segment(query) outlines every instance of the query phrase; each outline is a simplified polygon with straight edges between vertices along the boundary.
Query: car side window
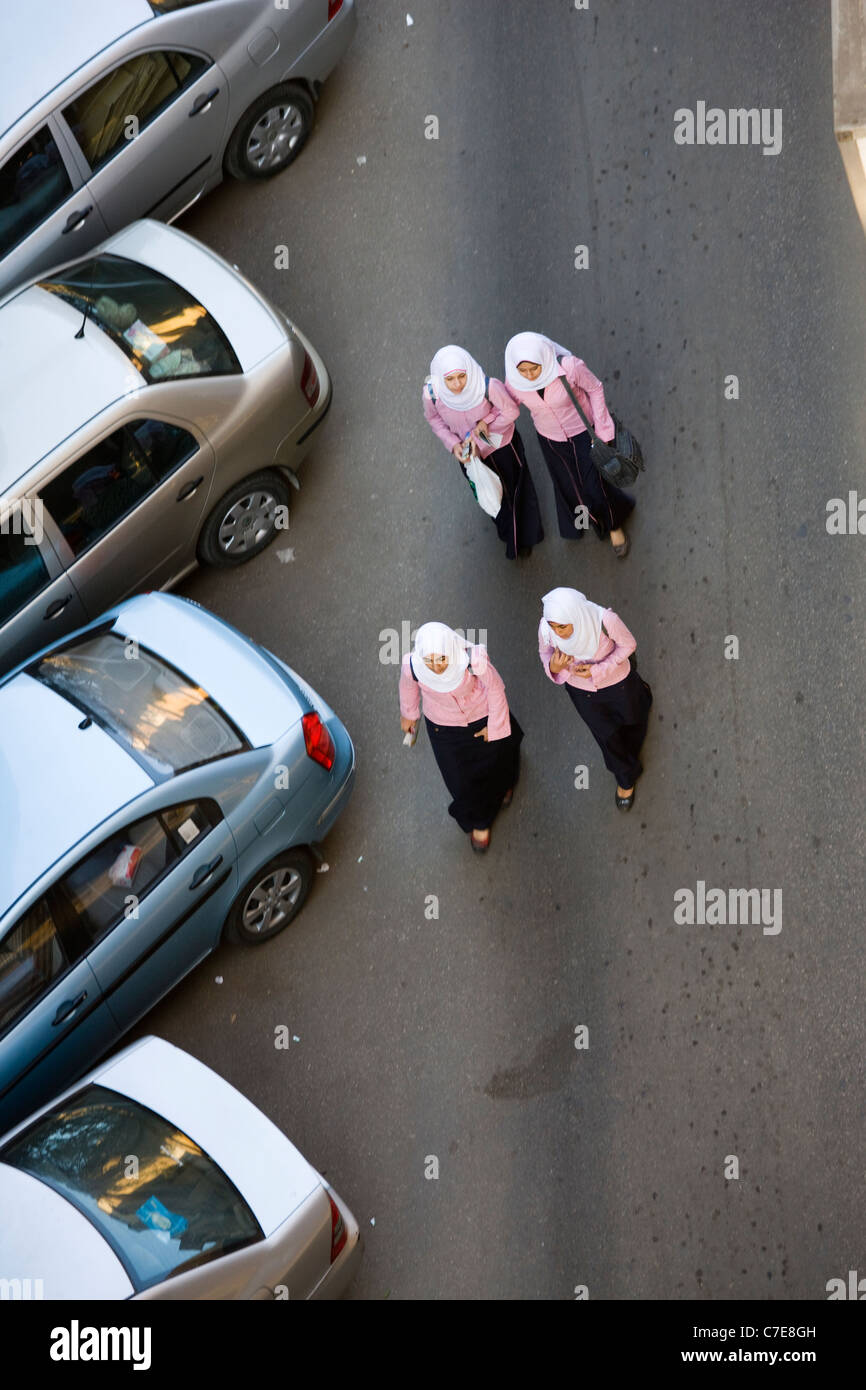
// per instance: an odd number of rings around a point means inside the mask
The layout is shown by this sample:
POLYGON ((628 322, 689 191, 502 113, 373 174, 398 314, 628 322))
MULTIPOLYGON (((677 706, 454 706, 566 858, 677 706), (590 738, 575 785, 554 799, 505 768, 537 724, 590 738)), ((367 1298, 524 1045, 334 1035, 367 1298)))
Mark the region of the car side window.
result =
POLYGON ((214 803, 183 803, 142 819, 116 833, 93 850, 62 878, 57 886, 59 897, 83 929, 89 948, 122 919, 137 917, 139 904, 147 894, 202 838, 220 817, 214 803))
POLYGON ((0 166, 0 256, 5 255, 62 205, 73 191, 70 179, 58 147, 48 128, 44 126, 0 166))
POLYGON ((127 427, 134 440, 143 461, 156 481, 161 482, 195 452, 199 447, 195 438, 181 427, 159 420, 144 419, 133 423, 127 427))
POLYGON ((41 498, 77 558, 106 534, 188 457, 199 448, 192 435, 178 427, 154 420, 141 420, 118 429, 73 463, 43 489, 41 498))
POLYGON ((49 584, 49 576, 33 535, 3 531, 0 524, 0 623, 6 622, 49 584))
POLYGON ((21 917, 0 942, 0 1031, 7 1029, 35 1002, 68 967, 70 962, 46 897, 42 897, 21 917))
POLYGON ((191 53, 150 51, 137 55, 107 73, 63 109, 63 114, 93 171, 97 170, 132 139, 188 86, 208 64, 204 58, 191 53))

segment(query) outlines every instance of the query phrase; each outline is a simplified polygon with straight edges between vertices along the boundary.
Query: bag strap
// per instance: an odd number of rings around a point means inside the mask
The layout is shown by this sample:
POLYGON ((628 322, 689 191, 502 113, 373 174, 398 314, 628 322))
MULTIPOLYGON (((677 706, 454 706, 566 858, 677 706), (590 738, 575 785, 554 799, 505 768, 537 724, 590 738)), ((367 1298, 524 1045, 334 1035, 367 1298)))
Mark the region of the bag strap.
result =
MULTIPOLYGON (((592 426, 584 413, 568 380, 563 368, 563 374, 561 379, 572 402, 584 423, 591 438, 594 442, 598 438, 592 426)), ((557 362, 562 366, 563 358, 557 355, 557 362)))

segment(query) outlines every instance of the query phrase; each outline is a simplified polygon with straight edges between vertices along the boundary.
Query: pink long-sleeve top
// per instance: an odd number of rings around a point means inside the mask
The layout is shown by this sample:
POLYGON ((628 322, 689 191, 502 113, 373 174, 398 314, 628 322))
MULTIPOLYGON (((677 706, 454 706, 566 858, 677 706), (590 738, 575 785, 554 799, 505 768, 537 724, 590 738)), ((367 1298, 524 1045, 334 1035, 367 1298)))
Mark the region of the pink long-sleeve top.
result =
POLYGON ((544 634, 545 620, 540 621, 538 635, 540 660, 548 678, 558 685, 567 684, 583 690, 596 691, 620 682, 630 673, 629 655, 636 650, 636 640, 616 613, 609 609, 603 615, 603 629, 596 653, 587 663, 592 666, 592 676, 585 678, 576 676, 570 666, 555 675, 550 673, 550 661, 555 649, 544 634))
POLYGON ((450 692, 435 691, 420 684, 412 675, 409 654, 403 658, 399 686, 401 717, 415 722, 420 716, 422 705, 424 714, 433 724, 448 726, 466 726, 479 719, 487 717, 488 742, 508 737, 511 731, 509 710, 502 678, 488 660, 485 647, 471 647, 470 665, 460 685, 450 692))
MULTIPOLYGON (((543 399, 536 390, 518 391, 507 384, 505 388, 515 403, 528 407, 538 433, 548 438, 563 441, 585 431, 586 427, 575 408, 561 379, 559 376, 543 390, 543 399)), ((563 370, 582 409, 592 424, 593 428, 602 440, 609 443, 615 436, 615 427, 607 408, 602 382, 590 371, 582 360, 574 356, 564 356, 561 363, 563 370)))
MULTIPOLYGON (((512 439, 519 408, 503 383, 497 379, 491 377, 488 388, 489 406, 485 400, 472 411, 461 411, 447 405, 437 396, 434 401, 426 382, 423 389, 423 406, 425 415, 433 431, 450 452, 481 422, 486 422, 489 432, 501 435, 500 447, 507 445, 512 439)), ((480 457, 485 458, 493 451, 491 446, 477 438, 477 450, 480 457)))

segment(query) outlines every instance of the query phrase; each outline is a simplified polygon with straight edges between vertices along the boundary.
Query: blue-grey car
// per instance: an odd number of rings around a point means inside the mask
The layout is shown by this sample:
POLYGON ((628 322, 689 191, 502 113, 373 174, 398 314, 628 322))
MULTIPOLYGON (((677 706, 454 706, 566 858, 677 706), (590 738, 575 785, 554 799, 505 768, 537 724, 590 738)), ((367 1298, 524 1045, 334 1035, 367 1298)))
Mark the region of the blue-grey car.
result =
POLYGON ((154 592, 132 599, 10 673, 0 684, 0 1118, 1 1132, 86 1070, 165 993, 226 937, 239 943, 264 943, 288 925, 307 897, 315 869, 316 849, 347 803, 354 777, 354 746, 338 717, 290 667, 196 604, 181 598, 154 592))

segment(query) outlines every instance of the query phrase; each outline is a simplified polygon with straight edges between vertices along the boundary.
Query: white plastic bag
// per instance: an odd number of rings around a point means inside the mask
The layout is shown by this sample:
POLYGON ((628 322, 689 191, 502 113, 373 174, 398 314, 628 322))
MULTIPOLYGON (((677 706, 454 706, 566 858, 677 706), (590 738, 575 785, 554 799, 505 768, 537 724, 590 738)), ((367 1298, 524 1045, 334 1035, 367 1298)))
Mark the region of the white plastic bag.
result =
POLYGON ((472 486, 479 504, 488 515, 494 518, 498 515, 502 505, 503 489, 499 476, 476 455, 470 458, 466 466, 466 475, 472 486))

